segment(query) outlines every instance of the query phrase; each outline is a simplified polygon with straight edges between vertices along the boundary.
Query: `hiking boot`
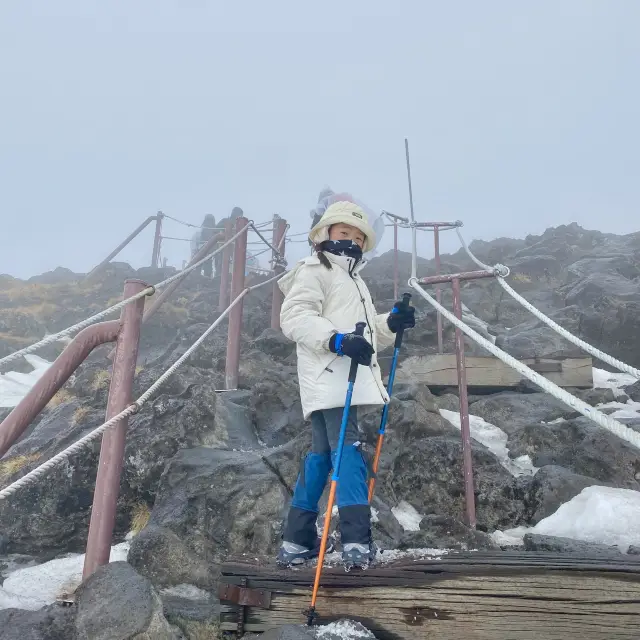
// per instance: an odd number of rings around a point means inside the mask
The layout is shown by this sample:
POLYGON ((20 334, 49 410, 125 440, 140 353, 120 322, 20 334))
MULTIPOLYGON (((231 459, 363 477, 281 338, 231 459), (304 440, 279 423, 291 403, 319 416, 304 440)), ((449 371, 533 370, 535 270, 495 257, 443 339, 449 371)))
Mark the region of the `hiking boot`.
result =
POLYGON ((377 552, 377 548, 373 542, 368 543, 370 544, 348 543, 343 546, 342 560, 346 571, 354 569, 366 569, 374 562, 377 552))
MULTIPOLYGON (((320 551, 321 539, 317 538, 316 543, 312 549, 307 548, 290 542, 284 541, 279 550, 276 560, 277 565, 283 567, 299 566, 313 559, 318 557, 320 551)), ((328 539, 325 553, 330 553, 334 550, 334 545, 331 539, 328 539)))

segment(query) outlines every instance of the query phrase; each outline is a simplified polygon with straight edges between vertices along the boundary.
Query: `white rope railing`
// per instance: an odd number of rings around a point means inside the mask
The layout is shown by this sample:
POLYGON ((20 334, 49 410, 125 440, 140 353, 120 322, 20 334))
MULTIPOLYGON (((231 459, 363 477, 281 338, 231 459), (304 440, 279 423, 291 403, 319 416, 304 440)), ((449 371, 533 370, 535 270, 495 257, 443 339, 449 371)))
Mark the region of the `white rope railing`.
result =
POLYGON ((215 250, 192 265, 180 271, 176 274, 154 285, 149 286, 138 293, 84 320, 56 333, 49 335, 37 342, 21 349, 0 359, 0 365, 15 361, 24 355, 32 353, 47 345, 57 342, 62 338, 68 337, 110 315, 141 298, 152 295, 159 289, 163 288, 175 281, 180 279, 206 262, 233 242, 252 225, 249 223, 215 250))
POLYGON ((183 355, 179 358, 134 402, 116 415, 68 447, 0 491, 0 500, 6 499, 24 487, 34 484, 49 471, 83 449, 87 445, 98 438, 108 429, 114 426, 122 420, 138 412, 141 408, 206 339, 210 334, 226 317, 235 306, 247 295, 252 291, 268 284, 282 277, 285 273, 280 273, 269 279, 259 283, 245 288, 227 307, 200 337, 187 349, 183 355))
MULTIPOLYGON (((568 341, 577 346, 598 359, 621 371, 640 379, 640 370, 613 357, 581 339, 571 333, 543 313, 521 296, 505 281, 503 277, 497 276, 498 282, 503 289, 524 307, 539 319, 568 341)), ((468 256, 475 264, 484 269, 491 269, 493 268, 483 263, 472 253, 458 229, 456 229, 457 234, 464 249, 468 256)))
POLYGON ((635 431, 572 395, 552 382, 500 349, 480 335, 440 304, 423 289, 416 278, 410 278, 409 285, 415 290, 450 322, 466 335, 493 355, 551 395, 607 430, 640 449, 640 433, 635 431))

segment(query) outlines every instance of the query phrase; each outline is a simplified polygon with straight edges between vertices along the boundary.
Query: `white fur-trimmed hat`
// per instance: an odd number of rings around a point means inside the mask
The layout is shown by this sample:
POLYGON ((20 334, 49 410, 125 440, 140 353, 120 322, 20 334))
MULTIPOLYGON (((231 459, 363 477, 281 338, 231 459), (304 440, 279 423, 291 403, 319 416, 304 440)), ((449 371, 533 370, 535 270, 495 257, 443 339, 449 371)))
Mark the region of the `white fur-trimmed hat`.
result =
POLYGON ((342 223, 358 228, 365 236, 365 245, 363 249, 365 253, 372 250, 376 245, 376 234, 368 219, 365 210, 355 203, 347 201, 339 201, 330 205, 326 210, 319 221, 311 230, 309 234, 309 238, 312 243, 318 244, 329 239, 329 228, 333 225, 342 223))

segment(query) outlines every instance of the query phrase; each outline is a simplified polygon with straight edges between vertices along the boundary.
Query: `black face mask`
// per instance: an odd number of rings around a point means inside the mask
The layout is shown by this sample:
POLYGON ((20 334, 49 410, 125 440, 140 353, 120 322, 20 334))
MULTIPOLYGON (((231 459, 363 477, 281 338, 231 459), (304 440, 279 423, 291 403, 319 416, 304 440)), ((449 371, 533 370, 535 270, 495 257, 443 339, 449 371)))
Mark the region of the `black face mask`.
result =
POLYGON ((346 256, 355 259, 357 263, 362 259, 363 255, 362 249, 358 244, 351 240, 328 240, 321 243, 319 248, 323 251, 340 256, 346 256))

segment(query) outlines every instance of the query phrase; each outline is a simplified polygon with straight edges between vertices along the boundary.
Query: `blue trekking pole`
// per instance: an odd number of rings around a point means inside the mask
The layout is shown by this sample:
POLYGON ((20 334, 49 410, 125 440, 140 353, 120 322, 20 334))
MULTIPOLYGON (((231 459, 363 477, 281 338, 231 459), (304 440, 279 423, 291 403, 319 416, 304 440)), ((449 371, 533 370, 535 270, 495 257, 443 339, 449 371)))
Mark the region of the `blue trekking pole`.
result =
MULTIPOLYGON (((373 497, 375 487, 376 475, 378 470, 383 441, 388 420, 389 404, 386 404, 383 409, 375 455, 372 467, 372 476, 369 481, 369 487, 368 498, 370 504, 373 497)), ((394 353, 391 366, 387 391, 390 398, 391 397, 399 354, 403 338, 404 329, 399 329, 396 334, 394 349, 394 353)), ((404 293, 401 305, 404 309, 409 307, 411 297, 411 293, 404 293)))
MULTIPOLYGON (((334 501, 339 477, 341 461, 349 418, 350 407, 359 363, 352 359, 348 379, 348 386, 336 454, 336 458, 332 475, 324 526, 319 553, 310 608, 307 612, 307 624, 311 626, 316 615, 315 608, 329 532, 334 501)), ((355 335, 363 336, 366 323, 362 322, 356 324, 355 335)))

